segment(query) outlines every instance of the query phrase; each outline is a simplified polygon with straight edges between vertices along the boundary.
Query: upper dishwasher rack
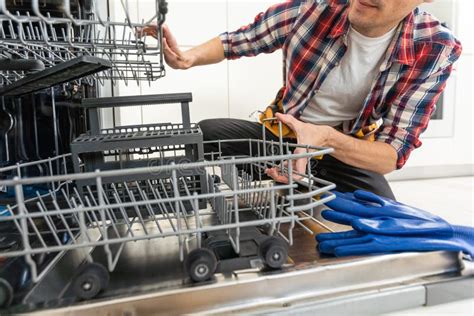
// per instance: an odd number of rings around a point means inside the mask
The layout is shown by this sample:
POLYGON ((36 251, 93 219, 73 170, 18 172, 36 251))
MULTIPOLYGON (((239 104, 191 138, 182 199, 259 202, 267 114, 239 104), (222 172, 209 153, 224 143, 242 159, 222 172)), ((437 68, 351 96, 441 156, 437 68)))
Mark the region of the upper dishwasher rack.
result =
MULTIPOLYGON (((167 11, 167 0, 156 0, 152 1, 154 12, 149 13, 152 17, 146 20, 134 21, 131 17, 131 13, 128 0, 115 0, 111 1, 91 0, 86 1, 76 0, 0 0, 0 58, 17 59, 34 59, 43 62, 46 68, 82 56, 95 56, 111 62, 112 68, 95 75, 93 78, 123 80, 126 84, 130 81, 153 81, 165 75, 162 50, 162 27, 167 11), (157 25, 158 38, 144 37, 140 33, 140 28, 152 24, 157 25), (118 22, 120 16, 124 18, 118 22)), ((20 71, 5 71, 0 74, 0 84, 10 84, 24 77, 27 73, 20 71)))

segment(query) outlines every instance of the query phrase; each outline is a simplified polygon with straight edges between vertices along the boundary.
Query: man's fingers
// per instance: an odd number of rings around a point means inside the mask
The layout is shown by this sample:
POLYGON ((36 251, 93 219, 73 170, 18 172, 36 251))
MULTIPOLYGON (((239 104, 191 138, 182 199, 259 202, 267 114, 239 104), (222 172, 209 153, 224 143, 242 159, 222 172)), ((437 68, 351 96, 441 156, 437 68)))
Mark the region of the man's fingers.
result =
MULTIPOLYGON (((308 159, 306 158, 299 158, 301 159, 297 159, 294 164, 296 172, 302 174, 306 174, 307 170, 308 159)), ((308 150, 305 148, 297 148, 296 150, 295 148, 294 154, 303 154, 308 153, 308 150)))
POLYGON ((166 48, 171 52, 172 52, 175 57, 176 55, 176 59, 181 61, 183 58, 181 50, 176 45, 172 45, 171 41, 170 43, 170 38, 163 37, 163 41, 165 44, 165 48, 166 48))
MULTIPOLYGON (((304 174, 306 173, 307 161, 307 159, 306 158, 302 158, 297 160, 296 159, 295 168, 297 173, 304 174)), ((301 176, 300 177, 301 179, 301 176)))
POLYGON ((180 53, 179 47, 177 42, 175 38, 169 29, 170 28, 166 25, 163 25, 163 37, 166 38, 167 41, 170 48, 177 53, 180 53))
POLYGON ((169 38, 167 37, 172 37, 172 35, 168 26, 169 25, 164 24, 162 27, 163 35, 164 37, 169 38))
MULTIPOLYGON (((289 183, 288 168, 287 169, 288 163, 289 162, 285 161, 282 166, 270 168, 266 170, 266 174, 276 181, 282 183, 287 184, 289 183)), ((299 180, 303 178, 303 176, 295 173, 300 173, 304 175, 305 173, 306 164, 305 161, 300 162, 301 166, 298 166, 298 161, 294 162, 293 163, 293 171, 292 176, 293 180, 299 180), (298 169, 301 168, 301 170, 298 169)))
POLYGON ((179 56, 173 51, 172 51, 166 41, 167 40, 163 40, 163 47, 165 60, 168 65, 172 68, 176 69, 179 68, 179 61, 180 63, 179 56))
POLYGON ((178 60, 179 58, 179 57, 170 47, 166 39, 163 39, 163 45, 165 56, 166 54, 168 58, 172 58, 178 60))
POLYGON ((137 36, 139 38, 149 35, 149 33, 145 30, 148 28, 144 27, 137 27, 135 31, 135 36, 137 36))
POLYGON ((284 175, 280 174, 279 168, 272 168, 266 170, 266 174, 271 177, 271 178, 277 182, 287 184, 288 182, 288 177, 284 175))
POLYGON ((135 33, 137 37, 150 36, 157 38, 157 32, 156 25, 146 25, 148 26, 141 27, 137 27, 135 33))
POLYGON ((297 132, 296 128, 297 129, 299 121, 296 120, 293 116, 285 114, 280 113, 276 113, 276 117, 283 123, 287 125, 289 127, 295 132, 297 132))

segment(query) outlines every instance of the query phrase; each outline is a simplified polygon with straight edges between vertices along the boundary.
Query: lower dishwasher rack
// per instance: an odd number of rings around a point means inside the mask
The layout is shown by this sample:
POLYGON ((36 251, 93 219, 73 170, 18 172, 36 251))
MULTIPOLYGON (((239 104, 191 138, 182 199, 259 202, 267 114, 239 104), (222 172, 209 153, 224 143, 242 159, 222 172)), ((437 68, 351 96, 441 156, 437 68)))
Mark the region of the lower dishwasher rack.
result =
MULTIPOLYGON (((439 302, 445 299, 439 292, 446 291, 459 298, 472 296, 473 270, 457 253, 443 252, 398 254, 394 255, 350 258, 321 257, 317 251, 314 235, 321 232, 347 230, 347 227, 325 221, 320 214, 324 202, 333 197, 327 193, 335 187, 329 183, 313 177, 310 172, 302 179, 278 186, 260 176, 264 168, 302 157, 309 159, 329 153, 329 150, 316 150, 310 153, 295 155, 282 155, 271 149, 275 146, 282 149, 282 144, 263 141, 261 145, 270 146, 271 155, 266 156, 266 149, 261 157, 220 159, 190 164, 179 169, 172 165, 138 170, 109 171, 104 173, 67 175, 67 156, 45 162, 51 169, 64 169, 64 175, 48 178, 52 188, 42 187, 38 199, 29 196, 28 186, 37 185, 34 179, 17 179, 0 182, 3 187, 13 186, 20 197, 19 204, 7 208, 8 214, 0 217, 0 221, 15 224, 23 238, 23 243, 12 251, 2 250, 1 256, 23 256, 27 259, 39 252, 57 252, 55 258, 39 271, 35 271, 36 281, 17 305, 7 311, 11 313, 28 312, 41 315, 132 315, 197 313, 224 314, 231 312, 252 313, 279 313, 344 312, 378 313, 439 302), (273 234, 280 235, 290 245, 288 262, 278 269, 261 268, 263 262, 253 262, 249 269, 217 274, 208 281, 197 284, 188 279, 183 257, 204 243, 203 234, 218 229, 225 230, 233 241, 232 247, 239 249, 239 232, 247 225, 263 225, 273 234), (110 267, 110 285, 91 301, 77 301, 71 286, 78 267, 86 261, 90 261, 110 267), (112 213, 112 208, 120 208, 119 203, 105 203, 108 195, 102 189, 102 184, 107 188, 107 176, 116 176, 118 171, 125 179, 120 192, 114 195, 120 197, 129 194, 129 200, 122 205, 143 207, 167 201, 175 206, 173 220, 166 220, 163 210, 145 220, 147 209, 135 213, 137 220, 127 222, 125 218, 128 211, 112 213), (156 171, 172 174, 172 181, 167 184, 175 193, 162 200, 147 200, 145 193, 136 182, 136 193, 130 194, 128 186, 134 173, 156 175, 156 171), (209 180, 208 190, 190 192, 177 185, 176 171, 185 174, 186 168, 204 168, 209 180), (45 238, 46 244, 29 244, 30 240, 53 232, 45 225, 41 228, 34 219, 44 219, 51 229, 52 214, 75 219, 77 226, 63 220, 62 235, 70 235, 66 240, 50 241, 45 238), (70 187, 76 179, 96 178, 95 193, 99 202, 79 204, 81 195, 70 187), (55 194, 74 198, 66 208, 60 209, 55 194), (198 198, 207 198, 208 209, 197 209, 198 198), (123 214, 125 222, 115 222, 117 214, 123 214), (37 209, 30 213, 29 206, 36 201, 37 209), (44 201, 44 196, 54 196, 53 202, 44 201), (91 217, 104 215, 100 222, 91 217), (185 205, 179 203, 187 199, 192 203, 185 205), (52 210, 47 216, 37 213, 52 210), (174 227, 179 221, 184 227, 174 227), (184 222, 189 214, 192 221, 184 222), (165 219, 158 224, 157 219, 165 219)), ((92 198, 94 194, 84 190, 92 198)))

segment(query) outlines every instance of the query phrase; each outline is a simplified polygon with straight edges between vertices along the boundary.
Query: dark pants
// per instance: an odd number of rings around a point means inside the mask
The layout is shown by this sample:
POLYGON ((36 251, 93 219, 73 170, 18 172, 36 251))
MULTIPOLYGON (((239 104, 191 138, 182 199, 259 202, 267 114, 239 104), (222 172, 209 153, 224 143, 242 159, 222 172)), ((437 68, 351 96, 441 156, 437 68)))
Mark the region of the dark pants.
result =
MULTIPOLYGON (((322 160, 317 160, 312 169, 314 174, 320 178, 331 182, 337 185, 337 190, 341 192, 352 192, 358 189, 363 189, 388 198, 395 199, 394 195, 388 183, 383 175, 373 172, 348 165, 329 155, 325 155, 322 160)), ((256 122, 252 122, 236 119, 212 119, 202 121, 199 123, 204 135, 204 140, 245 139, 262 139, 262 126, 256 122)), ((227 156, 238 155, 249 155, 249 148, 248 143, 235 143, 221 146, 222 154, 227 156)), ((217 146, 207 144, 205 149, 206 153, 211 151, 218 152, 217 146)), ((266 131, 266 139, 278 141, 277 137, 266 131)))

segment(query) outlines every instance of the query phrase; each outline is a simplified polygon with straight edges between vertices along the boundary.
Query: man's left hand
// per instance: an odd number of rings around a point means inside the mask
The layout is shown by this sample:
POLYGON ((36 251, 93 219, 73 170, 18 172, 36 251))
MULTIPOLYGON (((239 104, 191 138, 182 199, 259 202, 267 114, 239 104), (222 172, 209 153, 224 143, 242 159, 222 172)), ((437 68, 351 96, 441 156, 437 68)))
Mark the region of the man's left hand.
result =
MULTIPOLYGON (((276 113, 276 118, 293 130, 297 137, 297 144, 305 146, 307 145, 319 147, 328 147, 328 141, 332 128, 328 126, 305 123, 287 114, 276 113)), ((273 168, 267 169, 266 173, 276 181, 282 183, 288 183, 288 173, 282 172, 281 167, 275 167, 273 168)), ((292 166, 294 171, 294 179, 299 179, 302 177, 297 174, 305 174, 307 166, 307 158, 302 158, 292 162, 292 166)), ((295 149, 294 154, 306 153, 308 151, 304 148, 295 149)))

